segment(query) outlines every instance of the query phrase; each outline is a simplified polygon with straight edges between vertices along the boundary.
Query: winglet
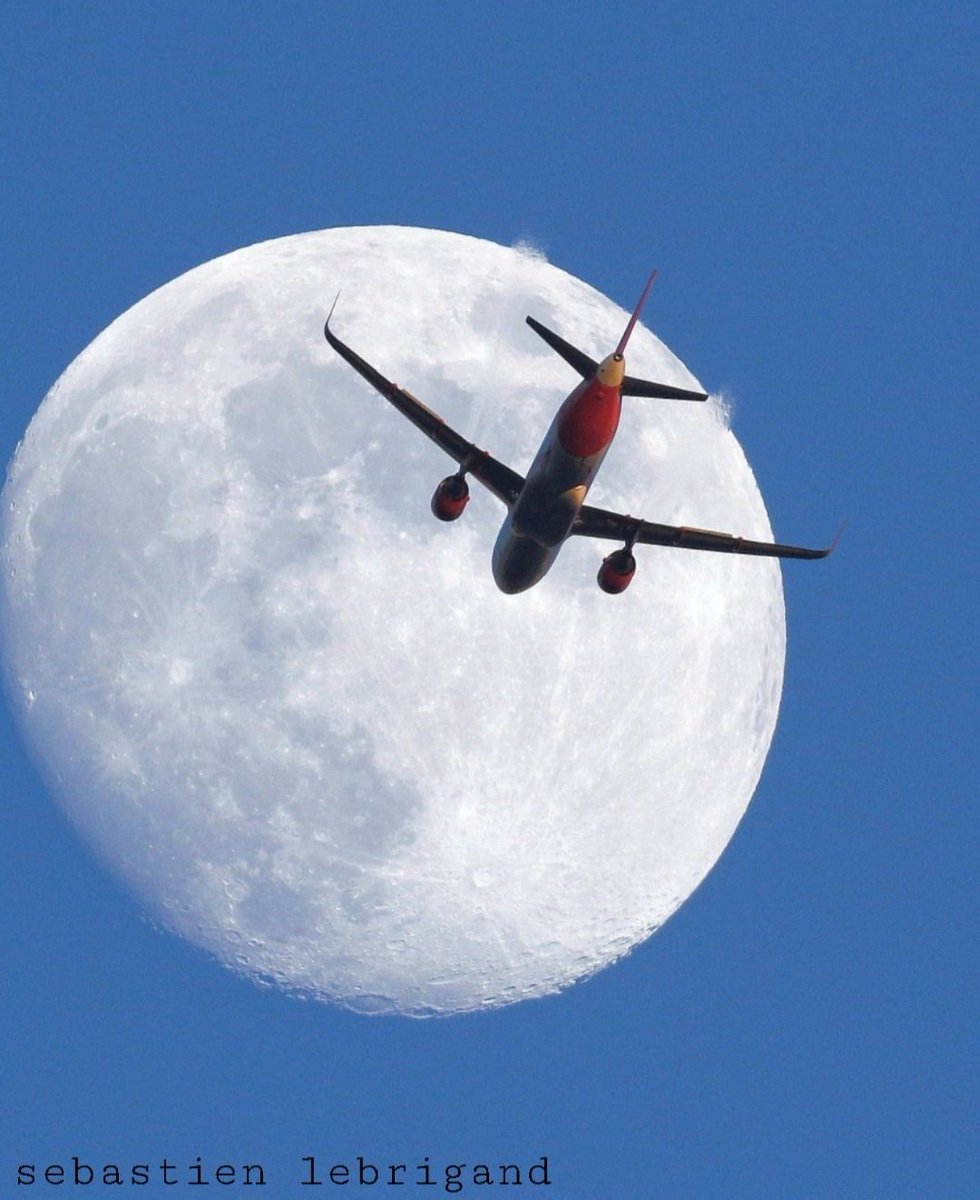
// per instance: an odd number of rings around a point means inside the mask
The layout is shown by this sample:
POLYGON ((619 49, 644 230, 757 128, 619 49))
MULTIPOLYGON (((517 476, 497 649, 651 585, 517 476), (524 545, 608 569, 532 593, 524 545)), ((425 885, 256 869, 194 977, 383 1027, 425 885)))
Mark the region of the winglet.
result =
POLYGON ((339 291, 324 324, 324 336, 332 348, 352 367, 379 392, 390 400, 400 391, 396 384, 386 378, 375 368, 337 337, 330 329, 330 321, 340 295, 339 291))
POLYGON ((814 559, 825 558, 831 555, 837 547, 845 528, 846 522, 842 522, 832 541, 826 548, 811 550, 799 550, 795 556, 814 559))
POLYGON ((650 292, 657 274, 656 268, 651 273, 618 345, 614 353, 617 358, 621 358, 624 354, 626 346, 650 292))
POLYGON ((328 336, 329 325, 341 293, 339 289, 327 316, 324 328, 325 336, 328 336))

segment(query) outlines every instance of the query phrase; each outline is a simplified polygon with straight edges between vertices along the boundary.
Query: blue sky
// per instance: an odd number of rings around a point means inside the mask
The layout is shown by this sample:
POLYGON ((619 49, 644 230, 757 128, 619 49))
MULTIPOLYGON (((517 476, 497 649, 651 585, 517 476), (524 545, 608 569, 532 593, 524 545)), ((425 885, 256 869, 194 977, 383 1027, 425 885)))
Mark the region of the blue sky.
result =
MULTIPOLYGON (((49 1192, 15 1185, 18 1163, 160 1161, 265 1162, 278 1199, 304 1195, 300 1160, 414 1162, 550 1160, 553 1186, 528 1190, 568 1200, 608 1196, 692 1197, 961 1196, 977 1179, 977 549, 977 49, 980 23, 969 5, 857 3, 842 6, 571 4, 379 4, 367 15, 347 4, 0 4, 0 179, 3 348, 0 450, 7 460, 48 387, 113 317, 181 271, 244 244, 308 229, 373 222, 422 225, 539 245, 551 260, 629 305, 651 264, 662 268, 649 323, 712 390, 724 389, 779 537, 819 541, 846 517, 847 534, 829 563, 784 571, 790 641, 781 721, 755 801, 719 866, 679 913, 633 956, 558 997, 449 1021, 371 1020, 257 989, 151 925, 77 840, 27 762, 7 706, 0 713, 0 1196, 49 1192)), ((184 1183, 108 1193, 195 1195, 184 1183)))

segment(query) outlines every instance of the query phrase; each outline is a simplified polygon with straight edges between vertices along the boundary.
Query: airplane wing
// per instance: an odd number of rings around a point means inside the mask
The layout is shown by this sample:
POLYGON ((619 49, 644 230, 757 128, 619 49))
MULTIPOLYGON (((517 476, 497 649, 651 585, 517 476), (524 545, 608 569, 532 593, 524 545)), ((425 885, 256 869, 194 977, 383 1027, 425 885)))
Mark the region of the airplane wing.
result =
POLYGON ((346 361, 400 412, 471 475, 486 487, 509 508, 514 504, 524 485, 523 477, 464 438, 447 424, 444 420, 409 392, 386 378, 333 334, 330 328, 332 309, 324 328, 326 340, 346 361))
POLYGON ((684 526, 673 526, 654 523, 585 505, 581 509, 571 531, 572 534, 619 541, 629 544, 646 544, 758 556, 809 559, 823 558, 831 553, 837 540, 827 548, 815 549, 781 544, 754 541, 725 533, 684 526))

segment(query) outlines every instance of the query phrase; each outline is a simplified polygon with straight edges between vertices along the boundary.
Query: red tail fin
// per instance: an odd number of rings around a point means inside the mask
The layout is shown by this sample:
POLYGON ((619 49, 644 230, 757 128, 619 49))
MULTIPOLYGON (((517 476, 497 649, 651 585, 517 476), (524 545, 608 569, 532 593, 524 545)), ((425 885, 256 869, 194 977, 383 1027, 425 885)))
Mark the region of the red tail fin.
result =
POLYGON ((640 298, 615 351, 615 356, 619 357, 623 356, 627 344, 649 294, 658 271, 654 268, 644 288, 640 298))

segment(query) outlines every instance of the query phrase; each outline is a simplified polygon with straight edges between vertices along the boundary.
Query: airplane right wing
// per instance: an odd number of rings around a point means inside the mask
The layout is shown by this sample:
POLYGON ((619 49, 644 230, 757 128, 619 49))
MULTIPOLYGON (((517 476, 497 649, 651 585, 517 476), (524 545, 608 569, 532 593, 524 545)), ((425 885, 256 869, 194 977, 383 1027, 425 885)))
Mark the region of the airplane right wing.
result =
POLYGON ((459 464, 461 468, 480 482, 509 508, 514 504, 524 485, 524 477, 470 442, 448 425, 445 420, 410 393, 389 380, 341 341, 330 329, 332 307, 324 328, 325 339, 352 367, 402 414, 459 464))
POLYGON ((673 526, 655 523, 584 505, 580 510, 571 530, 571 534, 625 542, 631 546, 635 544, 645 544, 758 556, 805 559, 818 559, 828 556, 834 548, 836 541, 826 548, 815 549, 776 543, 759 542, 725 533, 684 526, 673 526))

